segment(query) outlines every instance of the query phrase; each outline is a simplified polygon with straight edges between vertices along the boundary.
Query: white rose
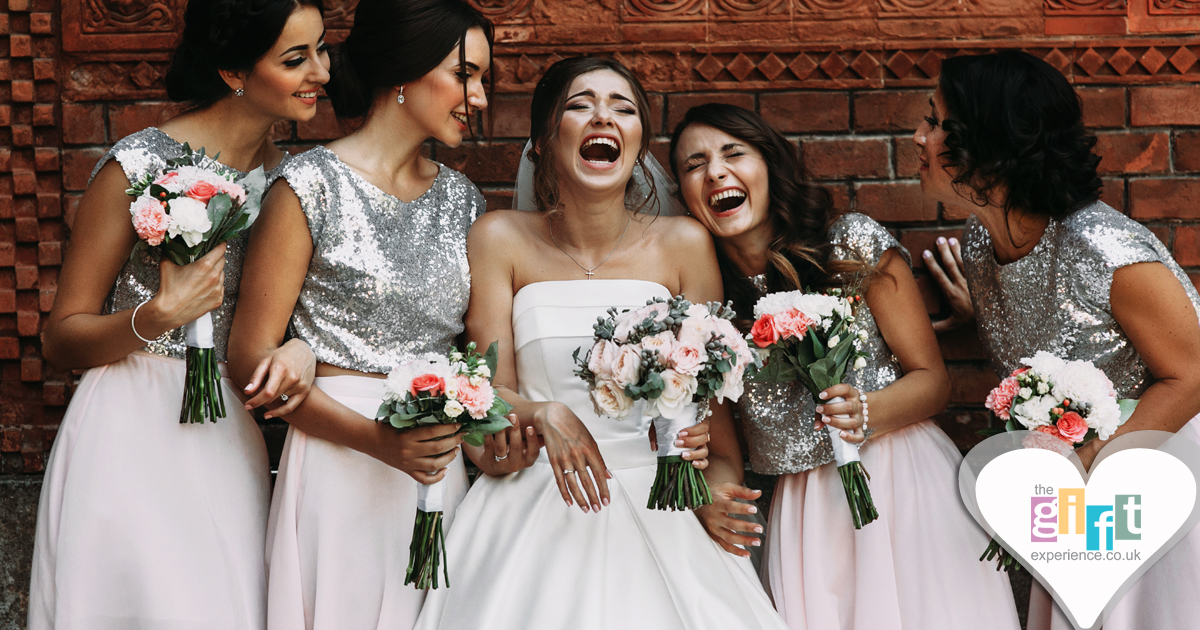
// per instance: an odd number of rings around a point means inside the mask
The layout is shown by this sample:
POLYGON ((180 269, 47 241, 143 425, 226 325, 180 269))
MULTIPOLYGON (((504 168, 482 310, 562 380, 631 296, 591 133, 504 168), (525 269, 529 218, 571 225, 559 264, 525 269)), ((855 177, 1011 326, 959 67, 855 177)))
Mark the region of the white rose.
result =
POLYGON ((180 197, 168 201, 168 212, 170 219, 168 230, 169 237, 174 238, 182 234, 185 243, 190 247, 194 247, 202 242, 206 232, 211 229, 212 225, 207 212, 206 204, 187 197, 180 197))
POLYGON ((745 369, 745 364, 736 367, 723 375, 723 380, 721 388, 717 390, 714 394, 718 402, 722 402, 726 399, 736 402, 744 392, 744 382, 743 378, 745 369))
POLYGON ((841 340, 839 335, 835 335, 828 340, 828 347, 831 348, 836 347, 841 340))
POLYGON ((1031 398, 1033 393, 1030 387, 1021 387, 1018 391, 1018 397, 1023 399, 1027 399, 1031 398))
POLYGON ((622 389, 639 381, 642 364, 638 347, 629 345, 620 347, 612 367, 612 380, 622 389))
POLYGON ((854 361, 853 366, 854 369, 861 369, 865 367, 867 363, 865 357, 860 356, 854 361))
POLYGON ((451 418, 455 418, 462 414, 465 410, 465 408, 462 404, 455 400, 449 400, 444 407, 444 413, 451 418))
POLYGON ((595 388, 590 392, 597 414, 618 420, 628 417, 633 407, 633 402, 624 392, 624 388, 607 378, 601 378, 596 381, 595 388))
POLYGON ((857 334, 859 340, 861 341, 865 341, 868 339, 868 335, 866 331, 864 330, 859 330, 857 334))
POLYGON ((449 400, 453 401, 457 400, 458 391, 458 379, 451 377, 443 379, 444 383, 443 393, 449 400))
POLYGON ((485 364, 477 365, 476 372, 480 377, 486 378, 490 378, 491 376, 490 368, 485 364))
POLYGON ((1037 388, 1037 392, 1040 394, 1044 394, 1048 393, 1049 389, 1049 385, 1043 381, 1038 383, 1037 388))
POLYGON ((452 351, 449 356, 450 360, 454 362, 459 362, 463 360, 463 355, 457 351, 452 351))
POLYGON ((680 418, 688 404, 691 403, 697 387, 697 381, 695 377, 686 375, 667 369, 661 375, 664 385, 664 389, 658 398, 654 401, 658 414, 664 417, 675 419, 680 418))

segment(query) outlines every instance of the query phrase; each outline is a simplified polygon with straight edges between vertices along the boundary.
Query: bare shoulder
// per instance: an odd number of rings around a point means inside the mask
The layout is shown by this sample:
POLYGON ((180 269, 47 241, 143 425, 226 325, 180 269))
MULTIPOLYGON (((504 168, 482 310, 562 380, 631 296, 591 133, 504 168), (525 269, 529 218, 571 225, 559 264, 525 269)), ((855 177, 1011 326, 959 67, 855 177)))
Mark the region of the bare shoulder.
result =
POLYGON ((536 232, 539 220, 545 221, 540 213, 511 210, 492 210, 485 213, 475 220, 468 235, 468 250, 485 251, 492 251, 497 248, 508 249, 525 242, 536 232))
POLYGON ((661 216, 651 220, 654 222, 646 229, 649 233, 653 234, 659 239, 663 246, 671 251, 703 252, 713 250, 713 244, 711 235, 703 225, 693 218, 686 216, 661 216))

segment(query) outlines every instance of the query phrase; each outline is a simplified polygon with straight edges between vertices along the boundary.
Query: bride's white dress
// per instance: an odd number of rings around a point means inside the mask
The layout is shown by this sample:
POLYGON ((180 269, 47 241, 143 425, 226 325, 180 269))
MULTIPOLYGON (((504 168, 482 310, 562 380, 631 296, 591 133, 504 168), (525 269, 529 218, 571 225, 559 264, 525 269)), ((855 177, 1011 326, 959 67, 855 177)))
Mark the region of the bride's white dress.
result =
POLYGON ((632 628, 679 629, 786 629, 747 560, 726 553, 708 535, 692 513, 650 510, 645 507, 658 462, 646 437, 652 418, 635 416, 621 422, 596 416, 584 382, 574 375, 573 350, 591 345, 593 324, 609 307, 640 308, 651 297, 670 298, 669 290, 659 284, 631 279, 537 282, 521 289, 513 299, 513 329, 520 394, 530 400, 564 402, 580 417, 595 439, 614 478, 608 481, 612 502, 599 513, 586 513, 563 502, 544 451, 532 467, 501 478, 481 476, 460 505, 446 542, 451 587, 430 591, 415 628, 508 630, 632 628))

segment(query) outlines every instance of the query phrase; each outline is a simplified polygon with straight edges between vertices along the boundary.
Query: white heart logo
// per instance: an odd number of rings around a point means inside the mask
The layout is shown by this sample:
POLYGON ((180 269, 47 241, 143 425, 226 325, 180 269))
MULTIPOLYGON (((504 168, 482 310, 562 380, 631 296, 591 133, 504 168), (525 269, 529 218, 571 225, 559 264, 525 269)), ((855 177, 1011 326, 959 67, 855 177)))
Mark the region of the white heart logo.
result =
POLYGON ((1159 432, 1136 432, 1105 447, 1089 475, 1083 474, 1082 464, 1072 452, 1070 458, 1048 450, 1021 447, 1021 439, 1030 433, 1022 431, 993 436, 971 451, 960 469, 960 489, 968 508, 983 527, 1049 591, 1076 629, 1097 628, 1131 585, 1189 531, 1200 516, 1196 508, 1200 445, 1159 432))

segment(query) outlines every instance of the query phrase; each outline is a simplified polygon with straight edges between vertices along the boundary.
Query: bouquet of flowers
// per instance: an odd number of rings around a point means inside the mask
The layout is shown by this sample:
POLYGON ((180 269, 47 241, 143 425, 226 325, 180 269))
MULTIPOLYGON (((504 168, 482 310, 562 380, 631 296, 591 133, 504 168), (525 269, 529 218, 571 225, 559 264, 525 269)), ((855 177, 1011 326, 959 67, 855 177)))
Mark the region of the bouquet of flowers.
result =
MULTIPOLYGON (((1137 400, 1127 399, 1118 400, 1111 382, 1106 375, 1089 361, 1066 361, 1046 351, 1038 351, 1033 357, 1021 359, 1022 365, 989 393, 984 405, 1005 423, 1005 431, 1029 430, 1034 432, 1022 439, 1023 447, 1050 450, 1068 457, 1077 447, 1097 437, 1105 441, 1126 421, 1136 408, 1137 400)), ((1020 564, 993 540, 980 560, 997 559, 998 567, 1009 571, 1020 568, 1020 564)))
MULTIPOLYGON (((834 289, 828 294, 793 291, 768 294, 759 299, 754 308, 755 321, 749 339, 769 354, 764 367, 752 376, 757 380, 767 382, 800 381, 816 400, 821 391, 842 382, 847 367, 862 368, 865 364, 865 354, 857 349, 855 342, 865 340, 865 333, 852 334, 850 329, 855 320, 854 305, 862 300, 860 296, 834 289)), ((878 517, 868 485, 869 476, 861 463, 857 445, 842 441, 837 427, 827 426, 838 470, 842 480, 855 528, 860 528, 878 517)), ((840 396, 824 402, 831 403, 843 402, 840 396)))
MULTIPOLYGON (((166 168, 148 174, 125 192, 136 198, 130 207, 133 225, 139 238, 130 258, 142 250, 153 249, 172 262, 182 266, 195 261, 222 243, 241 235, 257 218, 266 182, 261 166, 237 182, 202 165, 205 155, 203 147, 195 152, 185 143, 182 155, 167 162, 166 168)), ((213 340, 212 314, 207 313, 185 326, 187 344, 185 389, 179 422, 201 423, 226 416, 213 340)))
POLYGON ((587 382, 597 414, 621 421, 634 413, 636 400, 645 400, 656 417, 653 421, 658 445, 658 467, 647 508, 665 510, 691 509, 712 503, 711 493, 701 473, 681 457, 683 450, 673 445, 680 431, 696 423, 707 411, 708 398, 737 400, 742 394, 745 369, 757 359, 729 319, 735 316, 732 308, 717 303, 693 304, 678 296, 670 299, 654 298, 641 308, 619 312, 610 307, 607 317, 597 318, 593 347, 582 357, 578 348, 573 355, 579 369, 574 373, 587 382))
MULTIPOLYGON (((398 430, 438 424, 460 424, 464 442, 476 446, 484 445, 484 436, 496 433, 512 425, 506 418, 513 408, 497 395, 491 384, 497 358, 497 345, 494 341, 483 356, 478 354, 474 343, 469 343, 464 354, 453 350, 446 356, 431 354, 404 363, 390 372, 385 383, 385 397, 377 413, 377 421, 389 423, 398 430)), ((418 486, 417 512, 410 549, 410 556, 404 584, 414 583, 418 589, 439 588, 438 570, 441 566, 445 582, 449 584, 442 525, 444 480, 433 484, 418 486)))

